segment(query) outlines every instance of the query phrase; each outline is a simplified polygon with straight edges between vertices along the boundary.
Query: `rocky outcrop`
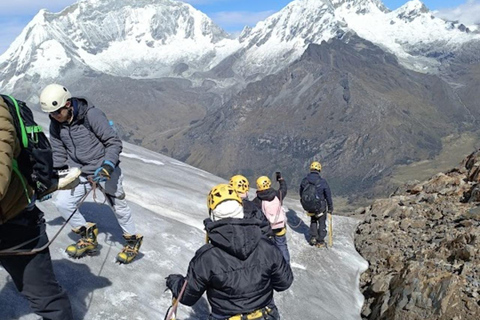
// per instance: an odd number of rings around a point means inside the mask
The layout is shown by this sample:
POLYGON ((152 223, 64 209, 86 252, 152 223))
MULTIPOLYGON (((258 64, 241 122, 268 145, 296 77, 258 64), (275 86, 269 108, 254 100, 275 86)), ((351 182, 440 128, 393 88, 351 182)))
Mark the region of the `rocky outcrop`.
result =
POLYGON ((460 167, 436 175, 426 182, 408 184, 398 190, 387 199, 377 200, 364 211, 364 222, 358 226, 355 241, 356 249, 369 263, 369 268, 361 277, 361 289, 365 297, 365 302, 362 314, 363 319, 459 319, 480 319, 480 150, 465 158, 460 167))

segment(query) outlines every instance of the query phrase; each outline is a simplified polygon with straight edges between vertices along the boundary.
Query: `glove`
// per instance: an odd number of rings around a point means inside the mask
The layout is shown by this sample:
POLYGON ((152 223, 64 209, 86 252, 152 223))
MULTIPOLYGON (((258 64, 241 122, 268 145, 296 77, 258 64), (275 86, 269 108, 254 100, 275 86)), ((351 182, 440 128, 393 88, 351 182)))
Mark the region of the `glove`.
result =
POLYGON ((94 174, 93 181, 97 183, 104 182, 110 179, 110 177, 113 172, 115 168, 115 166, 111 161, 105 160, 102 165, 102 166, 95 170, 94 174))
POLYGON ((185 279, 182 275, 178 274, 170 274, 166 279, 166 284, 167 288, 171 290, 174 297, 177 298, 178 294, 179 294, 185 280, 185 279))

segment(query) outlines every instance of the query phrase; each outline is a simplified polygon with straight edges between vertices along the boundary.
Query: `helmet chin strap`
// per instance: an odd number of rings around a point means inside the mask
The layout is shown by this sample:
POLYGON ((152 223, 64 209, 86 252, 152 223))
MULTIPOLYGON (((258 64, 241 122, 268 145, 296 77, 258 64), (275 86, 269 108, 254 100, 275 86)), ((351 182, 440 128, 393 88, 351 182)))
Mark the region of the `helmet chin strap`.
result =
POLYGON ((69 124, 71 124, 73 120, 73 108, 71 105, 70 108, 68 110, 68 120, 67 120, 69 124))

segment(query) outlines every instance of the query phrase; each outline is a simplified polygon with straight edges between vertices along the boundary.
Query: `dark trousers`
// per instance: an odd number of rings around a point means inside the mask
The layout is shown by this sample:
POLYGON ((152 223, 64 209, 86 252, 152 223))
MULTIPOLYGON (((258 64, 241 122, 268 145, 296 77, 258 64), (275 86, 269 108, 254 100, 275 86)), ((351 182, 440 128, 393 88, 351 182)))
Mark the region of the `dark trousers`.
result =
POLYGON ((311 215, 310 234, 310 238, 316 238, 317 242, 322 242, 326 236, 327 235, 326 226, 326 221, 327 213, 323 213, 320 217, 312 216, 311 215))
MULTIPOLYGON (((58 283, 55 276, 49 251, 48 248, 34 255, 14 256, 0 256, 0 263, 11 276, 18 291, 26 297, 33 311, 44 319, 59 320, 72 320, 73 316, 70 302, 66 293, 58 283)), ((48 238, 45 232, 45 222, 43 218, 43 214, 36 206, 29 210, 25 210, 15 218, 0 226, 0 250, 9 248, 34 238, 40 237, 22 248, 23 249, 31 249, 36 247, 40 247, 48 242, 48 238)))

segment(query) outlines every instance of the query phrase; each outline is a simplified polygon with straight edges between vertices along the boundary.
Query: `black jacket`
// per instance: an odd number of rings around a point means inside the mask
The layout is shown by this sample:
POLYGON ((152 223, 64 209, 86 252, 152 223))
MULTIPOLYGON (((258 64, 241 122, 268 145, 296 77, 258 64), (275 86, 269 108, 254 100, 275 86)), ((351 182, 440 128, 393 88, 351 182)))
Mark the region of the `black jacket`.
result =
POLYGON ((279 190, 276 190, 272 188, 272 187, 266 190, 261 191, 257 191, 256 195, 257 195, 255 199, 252 201, 261 211, 262 205, 262 201, 271 201, 277 196, 281 202, 282 204, 287 194, 287 185, 284 179, 282 179, 278 181, 280 185, 279 190))
POLYGON ((321 200, 326 200, 328 212, 333 212, 333 204, 330 187, 325 179, 321 177, 320 173, 316 171, 312 171, 302 180, 299 191, 300 196, 301 198, 303 190, 308 183, 312 183, 316 185, 317 192, 321 200))
MULTIPOLYGON (((214 222, 206 220, 205 227, 209 235, 210 243, 201 247, 190 262, 186 278, 188 282, 180 303, 191 306, 197 302, 205 291, 213 314, 227 318, 234 315, 251 312, 273 304, 273 291, 283 291, 289 288, 293 281, 293 274, 289 265, 285 261, 281 253, 269 239, 262 237, 258 219, 235 219, 229 218, 214 222)), ((171 287, 174 296, 178 296, 184 281, 183 277, 178 279, 171 287)))
POLYGON ((258 219, 260 222, 260 227, 262 231, 262 234, 266 235, 268 237, 273 236, 273 235, 270 223, 260 208, 257 207, 253 202, 246 199, 242 199, 244 211, 244 218, 247 219, 258 219))

